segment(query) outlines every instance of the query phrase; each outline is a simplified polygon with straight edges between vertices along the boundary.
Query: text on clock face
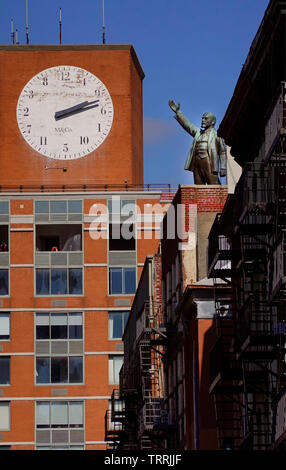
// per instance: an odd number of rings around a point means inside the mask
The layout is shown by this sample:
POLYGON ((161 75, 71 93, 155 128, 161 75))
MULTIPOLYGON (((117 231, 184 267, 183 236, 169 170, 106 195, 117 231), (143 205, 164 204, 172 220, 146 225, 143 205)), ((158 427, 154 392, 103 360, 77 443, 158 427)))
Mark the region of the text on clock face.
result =
POLYGON ((106 139, 111 129, 113 120, 113 105, 111 97, 106 87, 100 79, 86 70, 72 66, 58 66, 42 71, 28 82, 23 89, 20 95, 17 106, 17 117, 19 128, 25 140, 32 148, 46 157, 58 159, 73 159, 85 156, 97 149, 106 139), (59 120, 63 126, 54 126, 59 120))

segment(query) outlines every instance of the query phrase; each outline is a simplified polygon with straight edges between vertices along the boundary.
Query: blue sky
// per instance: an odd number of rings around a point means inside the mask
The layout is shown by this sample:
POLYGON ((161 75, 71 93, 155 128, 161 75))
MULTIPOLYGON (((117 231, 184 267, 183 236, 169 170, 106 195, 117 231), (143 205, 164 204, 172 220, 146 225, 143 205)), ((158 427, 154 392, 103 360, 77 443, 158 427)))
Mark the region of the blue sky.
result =
MULTIPOLYGON (((268 4, 268 0, 175 0, 105 0, 105 13, 106 43, 115 44, 133 44, 146 76, 143 82, 144 148, 144 183, 169 183, 173 185, 193 183, 192 173, 183 169, 186 156, 192 140, 173 118, 167 101, 171 98, 180 102, 182 110, 195 125, 200 125, 201 115, 208 110, 217 116, 217 128, 224 115, 245 59, 268 4)), ((53 44, 59 42, 59 8, 62 7, 62 43, 67 44, 93 44, 102 42, 102 0, 29 0, 29 35, 31 44, 53 44)), ((26 43, 25 14, 26 0, 0 0, 0 44, 11 44, 10 29, 10 20, 14 20, 14 29, 19 29, 19 43, 26 43)))

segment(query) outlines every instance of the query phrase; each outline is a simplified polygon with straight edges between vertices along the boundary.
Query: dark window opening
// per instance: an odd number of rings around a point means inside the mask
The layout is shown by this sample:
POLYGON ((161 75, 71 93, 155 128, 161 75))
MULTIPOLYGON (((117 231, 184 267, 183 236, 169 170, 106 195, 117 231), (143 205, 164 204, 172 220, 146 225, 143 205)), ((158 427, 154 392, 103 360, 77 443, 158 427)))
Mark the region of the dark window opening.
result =
POLYGON ((109 224, 109 251, 134 251, 136 248, 135 241, 134 224, 109 224))
POLYGON ((0 252, 7 252, 9 248, 8 245, 8 225, 0 225, 0 252))
POLYGON ((36 225, 36 251, 82 251, 82 225, 74 224, 68 224, 62 225, 55 224, 51 225, 36 225))

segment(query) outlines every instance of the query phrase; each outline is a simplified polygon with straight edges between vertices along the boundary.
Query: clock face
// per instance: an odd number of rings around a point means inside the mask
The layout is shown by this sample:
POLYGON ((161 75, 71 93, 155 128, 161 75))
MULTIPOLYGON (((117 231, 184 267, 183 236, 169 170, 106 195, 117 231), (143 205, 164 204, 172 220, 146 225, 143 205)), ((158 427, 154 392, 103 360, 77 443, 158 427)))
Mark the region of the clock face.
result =
POLYGON ((17 119, 19 128, 25 140, 34 150, 47 157, 62 160, 76 159, 87 155, 99 147, 107 137, 111 129, 113 120, 113 105, 111 97, 105 85, 93 74, 83 69, 73 66, 56 66, 40 72, 27 83, 20 94, 17 105, 17 119))

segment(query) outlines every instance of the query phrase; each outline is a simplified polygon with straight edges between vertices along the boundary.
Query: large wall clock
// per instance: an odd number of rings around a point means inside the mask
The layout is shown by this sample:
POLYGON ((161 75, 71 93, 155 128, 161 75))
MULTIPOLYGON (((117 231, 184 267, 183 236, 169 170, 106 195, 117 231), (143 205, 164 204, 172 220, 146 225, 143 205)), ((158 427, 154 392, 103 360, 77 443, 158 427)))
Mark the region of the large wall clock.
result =
POLYGON ((87 155, 99 147, 107 137, 111 129, 113 120, 113 103, 109 92, 105 85, 93 74, 81 68, 74 66, 65 66, 61 65, 45 69, 30 79, 23 89, 19 97, 17 105, 17 120, 20 131, 25 140, 34 150, 47 157, 62 160, 76 159, 87 155))

